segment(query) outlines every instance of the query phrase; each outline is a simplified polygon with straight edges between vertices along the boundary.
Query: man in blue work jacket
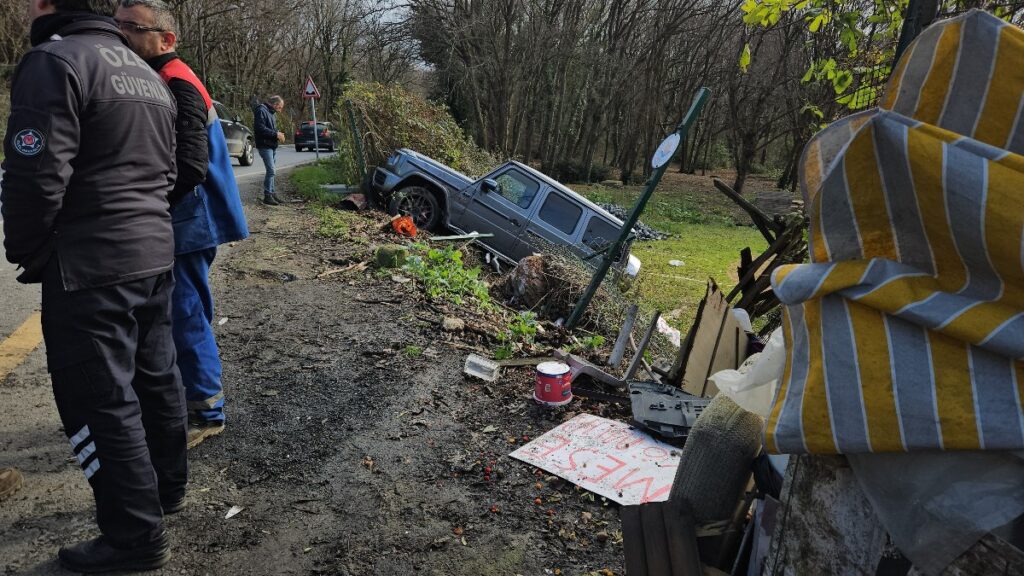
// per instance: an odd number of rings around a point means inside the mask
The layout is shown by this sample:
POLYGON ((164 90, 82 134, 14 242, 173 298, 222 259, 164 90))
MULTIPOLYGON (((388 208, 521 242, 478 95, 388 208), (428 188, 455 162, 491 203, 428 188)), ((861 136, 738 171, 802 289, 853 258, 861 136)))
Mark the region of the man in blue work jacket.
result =
POLYGON ((170 197, 175 246, 174 276, 176 281, 172 299, 173 338, 177 352, 177 363, 185 388, 189 414, 188 449, 224 430, 224 396, 221 378, 222 368, 212 327, 214 305, 207 277, 219 245, 246 238, 248 231, 223 131, 207 90, 193 72, 175 53, 176 23, 170 7, 162 0, 121 0, 115 19, 133 49, 159 74, 175 97, 178 113, 175 129, 177 138, 176 159, 179 176, 170 197))

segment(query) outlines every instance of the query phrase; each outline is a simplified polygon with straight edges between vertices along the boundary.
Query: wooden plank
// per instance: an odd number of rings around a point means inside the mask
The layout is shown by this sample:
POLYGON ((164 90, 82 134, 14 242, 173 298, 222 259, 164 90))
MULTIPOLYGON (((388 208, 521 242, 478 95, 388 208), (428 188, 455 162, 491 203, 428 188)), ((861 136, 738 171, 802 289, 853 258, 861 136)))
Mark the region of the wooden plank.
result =
POLYGON ((619 509, 623 535, 623 546, 625 558, 626 576, 647 576, 647 570, 644 533, 641 518, 640 506, 623 506, 619 509))
POLYGON ((665 521, 663 512, 664 504, 660 503, 648 503, 640 506, 641 523, 643 528, 647 570, 648 576, 677 576, 673 573, 670 558, 668 538, 665 527, 665 521))
POLYGON ((698 576, 702 574, 701 562, 698 550, 695 523, 692 515, 684 503, 678 500, 664 503, 664 514, 665 530, 668 538, 669 550, 673 576, 698 576))
POLYGON ((607 365, 611 367, 617 367, 623 360, 627 345, 629 341, 636 318, 638 310, 638 305, 632 304, 627 309, 625 319, 617 338, 607 365))

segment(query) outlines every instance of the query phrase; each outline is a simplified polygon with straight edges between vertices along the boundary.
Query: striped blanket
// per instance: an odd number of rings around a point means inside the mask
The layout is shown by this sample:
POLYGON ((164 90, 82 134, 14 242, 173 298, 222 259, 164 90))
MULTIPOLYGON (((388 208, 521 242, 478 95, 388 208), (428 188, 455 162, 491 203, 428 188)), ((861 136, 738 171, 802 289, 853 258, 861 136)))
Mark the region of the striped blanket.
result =
POLYGON ((880 107, 841 120, 819 133, 805 149, 800 180, 811 222, 809 237, 811 263, 778 268, 772 284, 785 309, 783 326, 788 360, 766 425, 765 446, 774 453, 853 453, 922 450, 1024 450, 1024 154, 1024 31, 982 11, 973 11, 930 27, 909 47, 893 74, 880 107))

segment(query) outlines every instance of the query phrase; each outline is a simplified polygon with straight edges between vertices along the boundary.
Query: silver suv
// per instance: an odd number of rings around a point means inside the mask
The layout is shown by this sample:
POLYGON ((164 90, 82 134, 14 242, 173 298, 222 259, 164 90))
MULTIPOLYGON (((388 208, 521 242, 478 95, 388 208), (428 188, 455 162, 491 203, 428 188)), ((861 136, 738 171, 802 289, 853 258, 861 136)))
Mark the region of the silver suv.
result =
MULTIPOLYGON (((451 229, 461 233, 492 233, 493 237, 479 239, 493 254, 511 263, 553 245, 566 247, 595 267, 600 260, 595 254, 609 247, 619 235, 623 222, 598 206, 554 180, 522 163, 509 160, 476 181, 462 173, 409 149, 400 149, 390 156, 373 174, 372 186, 387 199, 390 213, 411 215, 418 227, 430 230, 451 229)), ((629 253, 630 240, 614 264, 630 281, 639 273, 641 261, 629 253)))

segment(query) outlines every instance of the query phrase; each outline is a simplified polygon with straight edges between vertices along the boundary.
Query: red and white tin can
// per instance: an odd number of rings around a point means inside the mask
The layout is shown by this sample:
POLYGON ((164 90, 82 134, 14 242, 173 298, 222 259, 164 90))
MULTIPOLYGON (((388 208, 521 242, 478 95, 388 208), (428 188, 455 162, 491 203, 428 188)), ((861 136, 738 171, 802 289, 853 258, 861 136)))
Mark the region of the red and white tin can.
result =
POLYGON ((566 405, 572 401, 571 382, 571 373, 570 368, 566 363, 550 361, 539 364, 536 370, 536 384, 534 396, 535 401, 545 406, 554 407, 566 405))

